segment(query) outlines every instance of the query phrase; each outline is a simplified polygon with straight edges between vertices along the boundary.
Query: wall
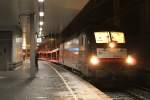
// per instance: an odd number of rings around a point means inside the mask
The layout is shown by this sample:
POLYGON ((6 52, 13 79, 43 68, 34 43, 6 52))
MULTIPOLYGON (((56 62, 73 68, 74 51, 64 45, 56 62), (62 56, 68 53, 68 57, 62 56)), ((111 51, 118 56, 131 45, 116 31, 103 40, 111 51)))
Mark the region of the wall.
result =
POLYGON ((5 31, 0 31, 0 70, 6 70, 8 68, 8 64, 10 63, 12 59, 11 58, 11 52, 12 48, 11 50, 12 46, 12 33, 8 31, 3 32, 5 31))

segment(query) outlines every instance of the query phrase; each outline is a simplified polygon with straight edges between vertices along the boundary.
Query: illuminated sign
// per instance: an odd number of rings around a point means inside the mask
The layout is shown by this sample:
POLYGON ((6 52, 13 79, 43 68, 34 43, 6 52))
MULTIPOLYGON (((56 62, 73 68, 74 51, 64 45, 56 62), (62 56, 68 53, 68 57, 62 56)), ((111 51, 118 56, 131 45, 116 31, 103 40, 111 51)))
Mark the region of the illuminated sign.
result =
POLYGON ((109 43, 110 41, 110 39, 109 32, 96 32, 94 33, 95 35, 96 43, 109 43))
POLYGON ((125 39, 124 34, 123 32, 96 32, 94 33, 95 37, 96 43, 108 43, 112 41, 116 41, 118 43, 125 43, 125 39))
POLYGON ((124 33, 120 32, 111 32, 112 41, 116 41, 118 43, 125 43, 124 33))

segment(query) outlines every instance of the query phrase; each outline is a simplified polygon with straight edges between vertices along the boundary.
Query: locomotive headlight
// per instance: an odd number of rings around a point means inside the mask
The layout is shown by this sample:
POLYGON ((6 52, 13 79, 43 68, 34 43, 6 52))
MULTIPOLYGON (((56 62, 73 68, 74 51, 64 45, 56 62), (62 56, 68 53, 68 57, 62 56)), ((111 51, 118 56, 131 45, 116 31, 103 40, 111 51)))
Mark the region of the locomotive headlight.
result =
POLYGON ((99 63, 99 59, 95 56, 92 56, 90 59, 90 63, 94 65, 97 65, 99 63))
POLYGON ((135 65, 136 63, 135 57, 134 59, 133 57, 129 55, 126 59, 126 63, 130 65, 135 65))
POLYGON ((111 48, 114 48, 118 45, 114 42, 111 42, 107 45, 111 48))

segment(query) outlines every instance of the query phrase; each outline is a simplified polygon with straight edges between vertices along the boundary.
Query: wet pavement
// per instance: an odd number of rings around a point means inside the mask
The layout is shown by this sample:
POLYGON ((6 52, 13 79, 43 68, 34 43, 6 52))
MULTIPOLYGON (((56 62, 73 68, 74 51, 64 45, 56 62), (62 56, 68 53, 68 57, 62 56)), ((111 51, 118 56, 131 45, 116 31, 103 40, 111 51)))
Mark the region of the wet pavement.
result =
POLYGON ((39 70, 36 75, 35 78, 31 78, 30 76, 29 63, 30 62, 26 61, 23 66, 22 65, 20 69, 13 71, 0 71, 0 100, 111 100, 110 98, 90 84, 79 77, 56 65, 48 63, 43 61, 39 61, 39 70))

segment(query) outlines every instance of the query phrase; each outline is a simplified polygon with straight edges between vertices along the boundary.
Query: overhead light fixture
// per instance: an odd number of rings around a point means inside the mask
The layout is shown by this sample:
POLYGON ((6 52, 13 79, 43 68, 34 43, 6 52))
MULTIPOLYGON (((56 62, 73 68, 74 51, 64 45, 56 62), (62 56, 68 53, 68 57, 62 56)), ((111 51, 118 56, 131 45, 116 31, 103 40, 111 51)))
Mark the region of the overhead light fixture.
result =
POLYGON ((42 29, 44 28, 40 27, 40 31, 44 30, 42 29))
POLYGON ((39 34, 41 35, 42 33, 40 30, 39 34))
POLYGON ((41 26, 45 23, 42 21, 40 21, 39 24, 41 26))
POLYGON ((46 0, 38 0, 38 2, 44 2, 46 0))
POLYGON ((42 38, 37 38, 37 43, 41 43, 42 42, 42 38))
POLYGON ((38 37, 42 37, 42 34, 39 34, 38 37))
POLYGON ((42 17, 44 16, 44 12, 42 10, 40 13, 39 11, 39 16, 42 17))

